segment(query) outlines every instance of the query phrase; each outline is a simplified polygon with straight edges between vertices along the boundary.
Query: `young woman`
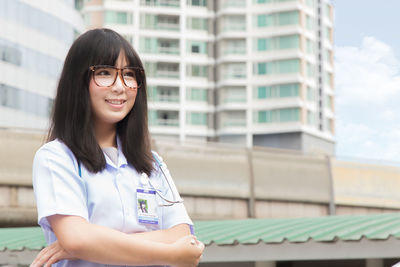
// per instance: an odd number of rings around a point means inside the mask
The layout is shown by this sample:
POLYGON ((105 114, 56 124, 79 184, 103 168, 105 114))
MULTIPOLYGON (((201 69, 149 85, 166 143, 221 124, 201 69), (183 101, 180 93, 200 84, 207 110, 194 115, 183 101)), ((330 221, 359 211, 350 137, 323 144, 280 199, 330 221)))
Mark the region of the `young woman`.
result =
POLYGON ((38 222, 44 231, 46 240, 50 245, 39 253, 31 266, 51 265, 62 266, 94 266, 117 265, 142 266, 154 265, 197 266, 204 247, 190 232, 192 223, 174 186, 167 169, 161 158, 151 151, 148 131, 146 82, 142 62, 130 44, 116 32, 106 29, 95 29, 84 33, 74 42, 67 55, 57 90, 49 135, 49 141, 37 151, 33 165, 33 182, 38 211, 38 222))

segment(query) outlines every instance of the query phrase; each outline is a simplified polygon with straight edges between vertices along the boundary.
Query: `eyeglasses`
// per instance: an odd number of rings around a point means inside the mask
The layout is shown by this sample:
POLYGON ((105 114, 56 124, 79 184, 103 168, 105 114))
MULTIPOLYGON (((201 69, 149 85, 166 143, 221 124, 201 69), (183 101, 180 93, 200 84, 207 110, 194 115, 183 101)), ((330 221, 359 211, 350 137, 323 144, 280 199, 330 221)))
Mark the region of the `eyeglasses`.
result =
POLYGON ((115 82, 117 78, 118 74, 120 74, 123 82, 125 86, 131 89, 136 89, 140 87, 143 79, 144 74, 144 70, 139 67, 130 67, 118 68, 114 66, 104 65, 96 65, 88 68, 93 72, 94 83, 101 87, 111 87, 115 82))

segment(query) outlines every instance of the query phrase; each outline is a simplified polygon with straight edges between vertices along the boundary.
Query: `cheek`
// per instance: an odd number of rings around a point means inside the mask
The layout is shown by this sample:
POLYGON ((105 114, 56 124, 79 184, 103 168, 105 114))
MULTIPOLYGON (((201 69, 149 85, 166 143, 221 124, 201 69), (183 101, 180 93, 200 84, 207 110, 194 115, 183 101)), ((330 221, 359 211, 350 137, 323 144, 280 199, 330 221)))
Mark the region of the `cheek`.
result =
POLYGON ((99 90, 97 90, 97 86, 94 84, 93 80, 91 80, 89 86, 89 94, 91 103, 94 104, 96 99, 97 97, 98 99, 99 90))

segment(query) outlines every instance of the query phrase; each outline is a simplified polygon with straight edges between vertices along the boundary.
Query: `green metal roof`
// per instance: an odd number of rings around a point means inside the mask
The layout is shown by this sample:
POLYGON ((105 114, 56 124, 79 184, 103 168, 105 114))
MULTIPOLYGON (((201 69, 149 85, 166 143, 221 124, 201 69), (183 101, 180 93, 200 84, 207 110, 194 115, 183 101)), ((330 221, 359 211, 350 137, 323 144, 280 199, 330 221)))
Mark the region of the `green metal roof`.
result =
POLYGON ((269 243, 280 243, 286 241, 293 243, 306 242, 310 240, 314 240, 318 242, 326 242, 339 240, 346 241, 357 241, 364 237, 371 240, 384 240, 392 236, 400 240, 400 213, 391 213, 389 214, 363 215, 314 217, 312 218, 276 219, 257 219, 214 221, 199 221, 195 223, 196 233, 199 239, 207 245, 214 243, 218 245, 251 244, 256 244, 260 242, 269 243))
MULTIPOLYGON (((358 241, 364 238, 371 240, 385 240, 392 236, 397 239, 400 239, 400 213, 389 213, 385 214, 337 216, 316 217, 308 218, 262 219, 227 220, 211 221, 195 221, 196 236, 207 245, 214 243, 217 245, 257 244, 263 242, 268 244, 281 243, 285 241, 292 243, 302 243, 312 240, 319 242, 331 242, 339 240, 344 241, 358 241)), ((42 231, 39 227, 26 227, 22 228, 4 228, 0 229, 0 251, 9 250, 22 250, 26 248, 32 250, 39 250, 46 245, 42 231)))
POLYGON ((40 227, 23 227, 21 228, 0 228, 0 251, 7 250, 5 249, 12 250, 22 250, 26 248, 33 250, 39 250, 47 245, 44 238, 43 232, 40 227))

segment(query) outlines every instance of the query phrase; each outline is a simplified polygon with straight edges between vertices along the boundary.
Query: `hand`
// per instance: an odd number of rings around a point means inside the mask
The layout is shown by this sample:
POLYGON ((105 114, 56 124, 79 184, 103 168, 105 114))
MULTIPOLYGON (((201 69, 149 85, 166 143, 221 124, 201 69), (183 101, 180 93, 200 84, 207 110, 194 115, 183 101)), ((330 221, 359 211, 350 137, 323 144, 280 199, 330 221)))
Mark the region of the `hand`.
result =
POLYGON ((175 267, 192 267, 197 266, 199 262, 204 249, 204 244, 196 239, 196 237, 192 235, 188 235, 179 239, 171 245, 175 246, 174 250, 176 253, 176 257, 174 262, 172 265, 175 267))
POLYGON ((61 260, 69 259, 72 260, 74 259, 59 243, 57 239, 56 241, 47 247, 40 251, 40 252, 36 257, 30 266, 31 267, 37 267, 45 265, 45 266, 50 266, 55 263, 61 260))

